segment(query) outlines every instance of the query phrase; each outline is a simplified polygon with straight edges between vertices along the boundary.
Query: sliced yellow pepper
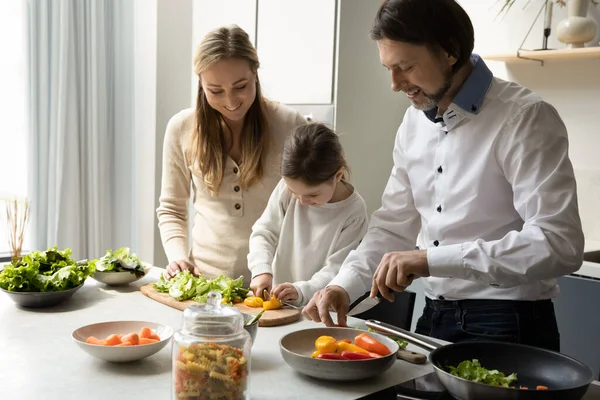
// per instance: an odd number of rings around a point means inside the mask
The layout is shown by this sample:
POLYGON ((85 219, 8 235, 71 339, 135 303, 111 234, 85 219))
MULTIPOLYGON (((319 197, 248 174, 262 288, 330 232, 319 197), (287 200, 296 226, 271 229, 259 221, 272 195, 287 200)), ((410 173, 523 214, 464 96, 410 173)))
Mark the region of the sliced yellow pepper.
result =
POLYGON ((263 305, 263 299, 259 297, 255 296, 251 296, 244 299, 244 304, 249 307, 262 307, 263 305))
POLYGON ((277 309, 281 307, 281 302, 280 304, 279 300, 274 297, 271 297, 271 299, 267 301, 264 301, 262 305, 263 309, 268 310, 277 309))
POLYGON ((331 353, 336 352, 337 346, 338 348, 338 343, 334 337, 328 336, 320 336, 315 342, 315 347, 319 353, 331 353))
POLYGON ((344 351, 363 353, 367 354, 370 353, 366 350, 354 344, 341 341, 337 343, 337 348, 334 352, 340 353, 344 351))

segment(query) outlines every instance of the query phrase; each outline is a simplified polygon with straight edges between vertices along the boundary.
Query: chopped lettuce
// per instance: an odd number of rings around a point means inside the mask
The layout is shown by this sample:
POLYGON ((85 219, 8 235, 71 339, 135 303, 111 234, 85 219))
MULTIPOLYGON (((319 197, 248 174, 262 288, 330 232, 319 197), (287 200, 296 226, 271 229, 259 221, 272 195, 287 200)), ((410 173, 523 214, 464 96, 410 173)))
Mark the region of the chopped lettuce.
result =
POLYGON ((184 271, 179 273, 174 277, 169 280, 161 276, 159 280, 153 284, 158 292, 169 293, 169 295, 179 301, 191 299, 200 303, 205 303, 209 292, 214 291, 220 292, 224 303, 229 304, 243 301, 250 289, 243 288, 243 276, 234 279, 221 275, 213 279, 207 279, 202 276, 196 277, 188 271, 184 271))
POLYGON ((478 359, 474 359, 471 361, 467 360, 463 361, 456 367, 452 366, 448 366, 447 369, 449 373, 458 377, 472 381, 483 383, 494 386, 510 387, 513 382, 517 380, 517 374, 513 373, 507 376, 503 373, 497 370, 490 370, 483 368, 478 359))
POLYGON ((87 277, 94 273, 96 260, 89 260, 76 261, 71 256, 71 249, 60 250, 55 246, 44 251, 35 251, 20 258, 5 266, 0 275, 0 287, 6 290, 16 292, 53 292, 71 289, 83 283, 87 277))
POLYGON ((129 272, 136 275, 136 277, 140 277, 144 275, 144 270, 145 268, 143 264, 135 254, 130 252, 130 248, 126 247, 122 247, 112 252, 111 250, 107 250, 106 254, 97 261, 96 266, 96 271, 107 272, 129 272))

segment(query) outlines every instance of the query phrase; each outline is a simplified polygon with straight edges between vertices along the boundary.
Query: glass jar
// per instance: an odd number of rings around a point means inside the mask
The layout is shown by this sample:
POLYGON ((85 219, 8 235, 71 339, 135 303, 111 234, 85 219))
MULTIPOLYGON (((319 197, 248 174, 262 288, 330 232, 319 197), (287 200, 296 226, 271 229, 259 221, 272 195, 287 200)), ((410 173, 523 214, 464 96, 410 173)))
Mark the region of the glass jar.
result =
POLYGON ((183 312, 182 328, 174 334, 172 348, 173 365, 172 372, 172 400, 232 400, 249 399, 249 383, 251 340, 250 335, 244 328, 244 315, 235 308, 221 305, 221 294, 217 292, 210 292, 204 305, 196 304, 189 307, 183 312))

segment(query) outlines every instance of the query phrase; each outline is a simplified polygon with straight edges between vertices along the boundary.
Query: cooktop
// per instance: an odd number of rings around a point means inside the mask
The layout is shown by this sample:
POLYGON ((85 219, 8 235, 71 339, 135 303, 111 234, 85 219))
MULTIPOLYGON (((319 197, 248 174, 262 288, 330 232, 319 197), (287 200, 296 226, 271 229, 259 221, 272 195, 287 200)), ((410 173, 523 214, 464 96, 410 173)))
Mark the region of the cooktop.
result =
MULTIPOLYGON (((428 374, 379 391, 356 399, 357 400, 399 400, 403 399, 418 400, 455 400, 444 388, 433 371, 428 374)), ((600 400, 600 385, 591 384, 586 394, 582 400, 600 400)))

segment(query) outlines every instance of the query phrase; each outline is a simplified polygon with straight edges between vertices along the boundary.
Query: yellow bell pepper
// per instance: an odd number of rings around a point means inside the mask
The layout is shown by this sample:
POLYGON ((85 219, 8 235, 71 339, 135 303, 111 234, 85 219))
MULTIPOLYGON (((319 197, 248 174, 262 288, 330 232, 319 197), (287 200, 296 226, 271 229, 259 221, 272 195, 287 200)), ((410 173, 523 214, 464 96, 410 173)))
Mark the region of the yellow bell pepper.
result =
POLYGON ((341 341, 337 343, 337 349, 334 351, 337 353, 341 353, 345 351, 368 354, 370 352, 354 344, 341 341))
POLYGON ((251 296, 244 299, 244 304, 249 307, 262 307, 263 305, 263 299, 259 297, 255 296, 251 296))
POLYGON ((281 302, 280 304, 279 300, 274 297, 271 297, 271 299, 267 301, 264 301, 262 305, 263 309, 268 310, 277 309, 281 307, 281 302))
POLYGON ((337 346, 338 348, 338 343, 334 337, 328 336, 320 336, 315 342, 315 347, 319 353, 331 353, 336 352, 337 346))

